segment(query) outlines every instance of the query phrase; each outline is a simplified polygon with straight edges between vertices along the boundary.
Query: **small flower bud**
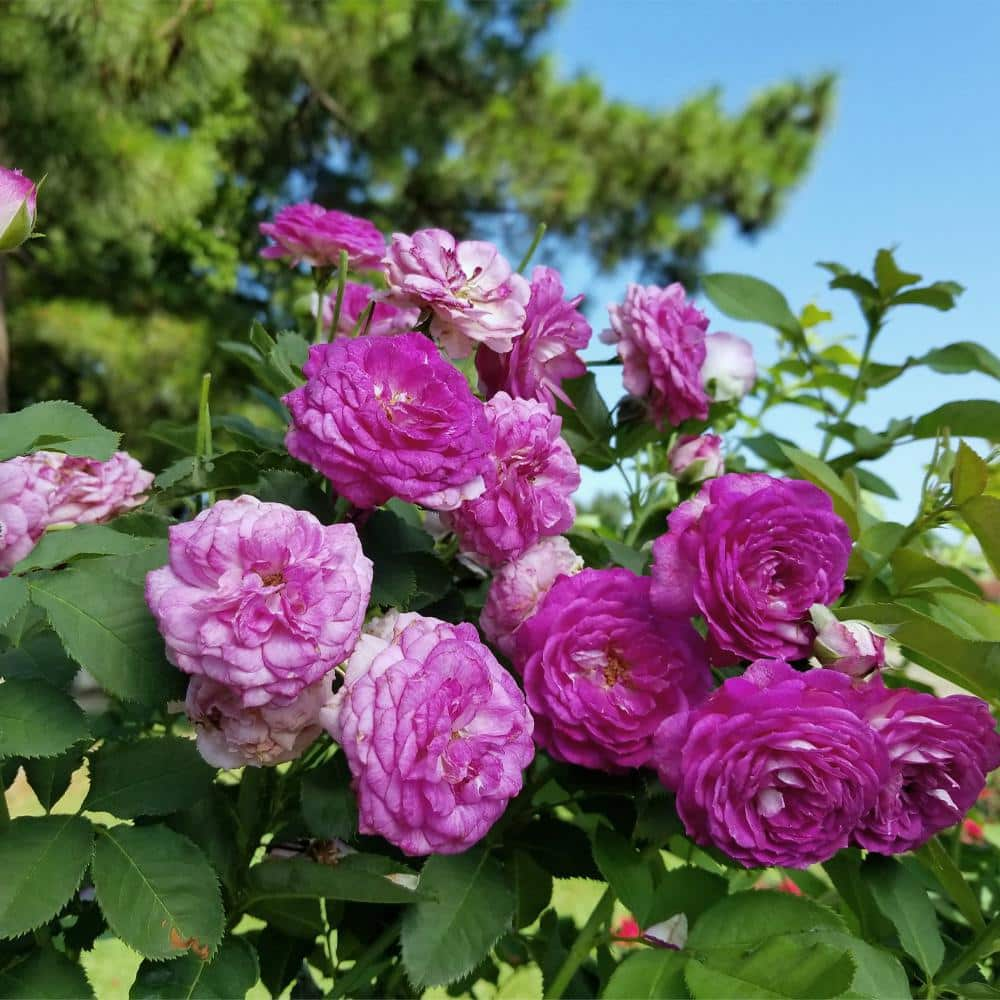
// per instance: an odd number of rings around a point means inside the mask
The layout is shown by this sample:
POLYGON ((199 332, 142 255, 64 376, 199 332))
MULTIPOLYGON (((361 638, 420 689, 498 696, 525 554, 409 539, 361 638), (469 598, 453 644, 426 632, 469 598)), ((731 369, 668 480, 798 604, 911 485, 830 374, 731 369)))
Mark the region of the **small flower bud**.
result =
POLYGON ((721 476, 724 471, 724 462, 722 452, 722 440, 718 435, 706 434, 704 435, 687 435, 680 437, 668 455, 668 461, 671 474, 679 481, 687 483, 696 483, 721 476))
POLYGON ((885 664, 885 639, 872 631, 870 627, 860 621, 839 621, 829 609, 817 603, 809 611, 817 633, 814 645, 814 653, 822 665, 854 677, 863 677, 885 664))
POLYGON ((15 250, 31 236, 35 224, 37 187, 30 179, 22 175, 20 171, 0 167, 0 252, 7 252, 15 250))

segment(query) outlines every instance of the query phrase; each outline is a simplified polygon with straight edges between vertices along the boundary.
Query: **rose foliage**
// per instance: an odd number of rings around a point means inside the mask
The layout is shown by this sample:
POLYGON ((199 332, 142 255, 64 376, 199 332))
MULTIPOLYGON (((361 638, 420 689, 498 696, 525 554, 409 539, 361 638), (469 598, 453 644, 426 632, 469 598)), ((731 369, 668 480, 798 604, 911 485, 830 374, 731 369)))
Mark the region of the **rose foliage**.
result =
MULTIPOLYGON (((775 287, 747 275, 707 275, 702 292, 729 328, 717 329, 704 303, 679 284, 625 288, 604 319, 553 267, 515 268, 500 247, 434 230, 383 234, 366 219, 303 202, 262 226, 261 256, 314 277, 308 329, 235 333, 226 350, 243 365, 256 419, 213 411, 208 374, 188 424, 156 429, 175 459, 153 476, 123 450, 118 436, 70 401, 43 402, 0 418, 0 822, 0 996, 89 996, 95 958, 114 936, 141 957, 130 996, 156 996, 418 996, 435 985, 455 996, 790 997, 992 996, 1000 945, 1000 877, 991 773, 1000 765, 1000 611, 983 596, 1000 564, 1000 403, 965 399, 873 429, 854 422, 856 406, 913 367, 1000 377, 1000 358, 970 340, 905 357, 906 307, 951 310, 962 288, 906 272, 882 249, 869 275, 829 263, 832 306, 852 296, 861 312, 863 348, 822 332, 831 314, 810 303, 797 313, 775 287), (913 516, 882 514, 896 489, 875 471, 882 455, 919 440, 934 448, 913 516), (589 470, 621 472, 629 518, 621 529, 587 508, 589 470), (596 359, 624 395, 609 409, 588 366, 596 359), (767 337, 778 346, 775 364, 761 363, 767 337)), ((24 238, 35 223, 35 187, 18 173, 1 171, 0 230, 24 238)))

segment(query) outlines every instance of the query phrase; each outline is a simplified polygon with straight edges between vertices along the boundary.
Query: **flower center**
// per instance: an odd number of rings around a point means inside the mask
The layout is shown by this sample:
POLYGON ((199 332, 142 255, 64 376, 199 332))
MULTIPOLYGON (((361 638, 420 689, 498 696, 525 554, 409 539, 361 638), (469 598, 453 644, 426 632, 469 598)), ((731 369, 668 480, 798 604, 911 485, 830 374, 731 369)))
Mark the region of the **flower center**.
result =
POLYGON ((629 670, 628 665, 616 650, 608 650, 606 662, 603 668, 603 674, 605 686, 609 688, 621 682, 627 678, 629 670))
POLYGON ((264 586, 271 587, 282 585, 285 581, 282 571, 275 571, 261 576, 261 579, 264 586))

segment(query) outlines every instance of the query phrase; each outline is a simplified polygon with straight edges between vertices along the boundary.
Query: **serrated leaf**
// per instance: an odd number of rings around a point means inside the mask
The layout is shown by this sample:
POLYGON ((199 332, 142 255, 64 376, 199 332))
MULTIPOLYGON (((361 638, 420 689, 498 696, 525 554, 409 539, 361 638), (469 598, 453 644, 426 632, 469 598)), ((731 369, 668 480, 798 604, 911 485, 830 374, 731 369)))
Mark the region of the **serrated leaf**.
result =
POLYGON ((0 577, 0 627, 5 625, 20 612, 28 602, 30 594, 26 583, 18 577, 12 576, 0 577))
POLYGON ((189 807, 209 793, 215 772, 201 757, 193 740, 175 736, 161 736, 119 745, 105 743, 90 759, 90 787, 83 807, 89 811, 104 812, 123 818, 166 815, 189 807))
POLYGON ((784 295, 777 288, 762 280, 744 275, 728 273, 718 273, 704 276, 703 288, 707 297, 720 311, 731 318, 760 323, 793 335, 801 335, 801 328, 784 295))
POLYGON ((22 645, 0 654, 0 676, 8 679, 17 678, 43 681, 60 688, 66 688, 80 670, 76 663, 67 656, 58 637, 51 632, 45 632, 30 639, 22 645))
POLYGON ((266 860, 250 869, 248 879, 251 902, 275 899, 336 899, 360 902, 392 904, 414 903, 424 894, 422 884, 418 891, 408 887, 417 874, 411 870, 387 857, 356 853, 344 857, 334 865, 322 864, 302 858, 266 860))
POLYGON ((124 555, 142 551, 151 545, 151 540, 122 533, 104 525, 79 525, 72 528, 46 532, 28 555, 15 566, 12 572, 21 573, 36 569, 47 569, 62 565, 81 557, 111 555, 124 555))
POLYGON ((72 747, 58 756, 25 760, 22 765, 30 786, 44 809, 49 812, 69 788, 73 775, 83 765, 83 750, 79 747, 72 747))
POLYGON ((648 949, 629 956, 615 970, 601 995, 604 1000, 674 1000, 678 998, 685 998, 689 995, 685 985, 684 972, 687 956, 679 952, 665 949, 648 949))
POLYGON ((863 997, 872 1000, 908 1000, 912 996, 907 975, 901 964, 892 954, 875 947, 860 939, 847 934, 829 930, 811 932, 808 936, 846 950, 855 963, 855 972, 846 996, 853 998, 863 997))
POLYGON ((484 847, 478 847, 459 855, 431 856, 424 865, 421 877, 421 889, 437 898, 417 903, 404 916, 402 934, 402 953, 404 966, 411 982, 418 987, 447 984, 473 969, 488 953, 494 943, 510 926, 515 907, 515 893, 505 878, 503 869, 484 847))
POLYGON ((76 816, 18 817, 0 831, 0 870, 5 874, 0 883, 0 938, 14 937, 37 928, 56 915, 75 893, 90 862, 93 842, 93 829, 86 819, 76 816))
POLYGON ((51 624, 71 656, 94 676, 105 690, 123 699, 156 705, 183 694, 184 676, 165 661, 162 640, 145 602, 142 583, 130 583, 114 571, 117 560, 107 559, 90 566, 76 567, 30 581, 33 602, 45 609, 51 624))
POLYGON ((414 569, 403 560, 403 555, 390 560, 382 559, 374 564, 371 602, 382 607, 405 607, 417 591, 416 575, 414 569))
POLYGON ((58 451, 73 455, 90 457, 104 461, 110 459, 117 448, 120 435, 104 427, 83 408, 71 402, 59 400, 36 403, 18 412, 0 415, 0 461, 41 449, 58 451))
POLYGON ((92 875, 99 905, 111 929, 128 945, 146 958, 159 959, 174 958, 189 952, 201 959, 209 959, 217 948, 224 930, 224 914, 216 875, 199 849, 190 841, 162 825, 138 827, 121 826, 100 829, 93 860, 92 875))
POLYGON ((47 945, 30 952, 22 961, 9 966, 0 973, 0 1000, 22 1000, 27 997, 37 1000, 80 1000, 93 997, 94 993, 82 967, 51 946, 47 945))
POLYGON ((89 729, 83 712, 70 696, 49 684, 33 680, 7 679, 0 687, 0 757, 39 757, 54 756, 89 736, 89 729))
POLYGON ((205 962, 190 954, 165 963, 146 960, 141 964, 129 993, 130 1000, 226 1000, 244 996, 259 980, 259 971, 256 953, 251 945, 241 937, 226 937, 212 961, 205 962))

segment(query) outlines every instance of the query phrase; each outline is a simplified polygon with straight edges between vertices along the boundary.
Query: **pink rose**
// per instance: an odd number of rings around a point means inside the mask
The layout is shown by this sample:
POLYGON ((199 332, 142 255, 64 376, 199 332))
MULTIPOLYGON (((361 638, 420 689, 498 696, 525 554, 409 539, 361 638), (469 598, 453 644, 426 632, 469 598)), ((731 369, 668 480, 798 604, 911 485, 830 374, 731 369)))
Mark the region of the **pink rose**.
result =
POLYGON ((668 463, 671 474, 681 482, 696 483, 721 476, 724 472, 724 461, 722 451, 722 438, 712 434, 681 436, 668 454, 668 463))
POLYGON ((33 231, 36 219, 37 186, 18 170, 11 170, 0 166, 0 253, 14 250, 27 240, 33 231))
POLYGON ((32 484, 37 480, 33 470, 23 457, 0 463, 0 577, 6 576, 19 561, 29 554, 46 527, 48 512, 47 492, 41 492, 32 484))
POLYGON ((347 251, 349 266, 355 269, 377 268, 385 252, 385 241, 378 229, 369 221, 340 211, 329 211, 316 204, 304 202, 287 206, 278 213, 273 222, 259 224, 260 233, 272 238, 276 243, 261 250, 261 256, 270 259, 288 257, 292 265, 304 262, 315 268, 338 268, 341 250, 347 251))

